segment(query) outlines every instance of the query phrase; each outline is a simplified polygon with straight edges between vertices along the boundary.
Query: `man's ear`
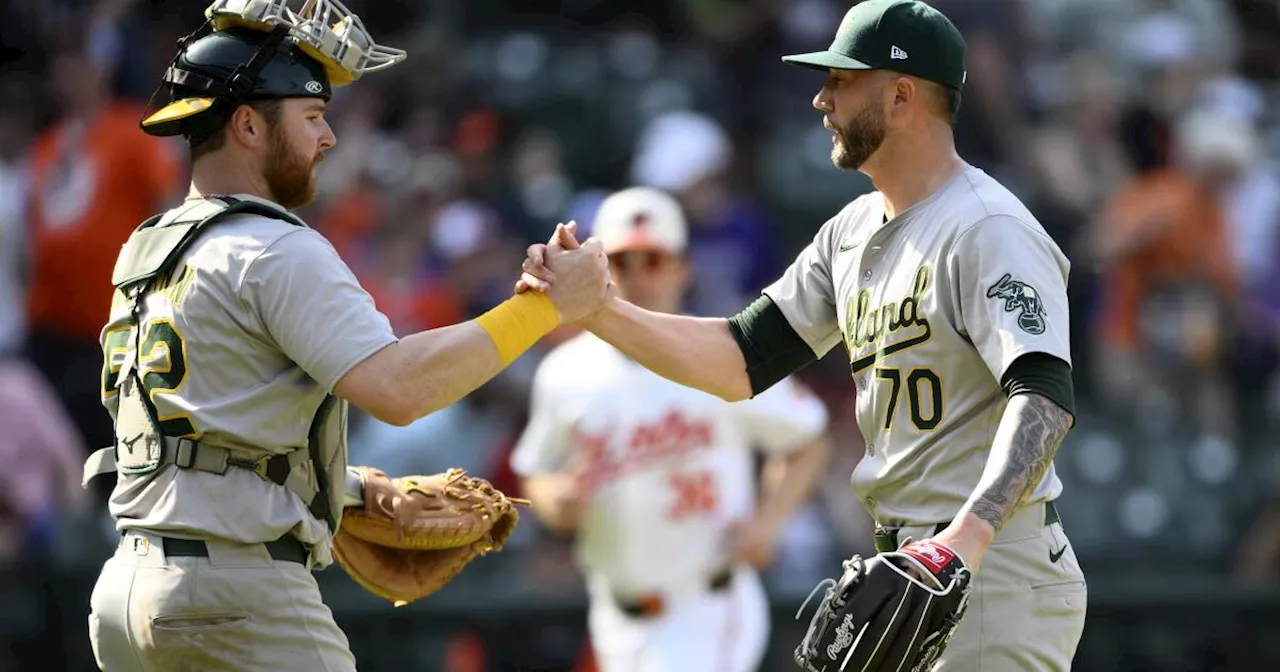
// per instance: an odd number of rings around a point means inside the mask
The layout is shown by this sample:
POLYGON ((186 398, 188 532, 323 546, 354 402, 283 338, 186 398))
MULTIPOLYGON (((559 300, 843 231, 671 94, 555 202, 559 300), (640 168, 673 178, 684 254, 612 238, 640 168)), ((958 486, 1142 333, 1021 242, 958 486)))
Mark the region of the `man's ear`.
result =
POLYGON ((894 113, 905 110, 912 100, 918 98, 921 92, 917 82, 910 77, 904 76, 897 76, 892 84, 892 90, 893 94, 892 107, 894 113))
POLYGON ((240 144, 250 148, 254 148, 266 143, 267 139, 266 119, 249 105, 241 104, 234 110, 228 123, 227 132, 240 144))

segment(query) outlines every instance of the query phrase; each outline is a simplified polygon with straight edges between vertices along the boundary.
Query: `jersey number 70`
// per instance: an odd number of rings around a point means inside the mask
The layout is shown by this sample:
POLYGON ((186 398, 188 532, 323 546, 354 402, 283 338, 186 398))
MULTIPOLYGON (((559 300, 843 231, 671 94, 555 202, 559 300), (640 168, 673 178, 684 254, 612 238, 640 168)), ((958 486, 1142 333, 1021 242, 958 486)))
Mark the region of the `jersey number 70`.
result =
POLYGON ((875 369, 876 379, 887 381, 890 385, 888 408, 883 429, 888 430, 892 428, 900 397, 905 383, 911 421, 918 430, 925 432, 934 430, 941 422, 944 410, 943 389, 941 380, 930 368, 912 368, 904 378, 902 369, 880 367, 875 369))

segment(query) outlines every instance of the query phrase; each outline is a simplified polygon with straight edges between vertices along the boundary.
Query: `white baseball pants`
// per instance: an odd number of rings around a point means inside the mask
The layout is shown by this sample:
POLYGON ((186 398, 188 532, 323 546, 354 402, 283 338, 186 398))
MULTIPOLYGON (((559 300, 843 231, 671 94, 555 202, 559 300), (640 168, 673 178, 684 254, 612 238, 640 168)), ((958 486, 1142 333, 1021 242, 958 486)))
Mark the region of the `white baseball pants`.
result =
POLYGON ((650 618, 633 618, 619 610, 607 586, 597 579, 589 581, 590 596, 589 627, 596 662, 602 672, 756 672, 766 651, 770 625, 768 600, 758 574, 749 567, 735 568, 732 584, 721 592, 711 592, 707 587, 694 587, 663 596, 668 608, 661 615, 650 618))

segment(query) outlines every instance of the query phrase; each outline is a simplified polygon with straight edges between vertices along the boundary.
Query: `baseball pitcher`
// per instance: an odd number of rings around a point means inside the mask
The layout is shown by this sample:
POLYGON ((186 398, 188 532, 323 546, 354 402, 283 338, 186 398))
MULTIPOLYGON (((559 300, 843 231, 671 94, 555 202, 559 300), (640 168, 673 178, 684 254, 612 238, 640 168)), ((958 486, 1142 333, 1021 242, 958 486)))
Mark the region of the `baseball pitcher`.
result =
MULTIPOLYGON (((779 531, 812 490, 826 462, 826 409, 818 398, 788 378, 753 400, 737 405, 659 377, 589 332, 556 347, 541 363, 534 382, 530 420, 512 456, 512 468, 521 475, 535 510, 554 530, 576 534, 578 557, 587 577, 590 635, 598 667, 605 672, 755 671, 766 650, 769 627, 768 602, 756 570, 769 562, 779 531), (782 471, 762 499, 758 497, 752 447, 763 451, 782 471)), ((608 256, 618 290, 635 304, 666 313, 677 313, 689 276, 686 260, 687 228, 679 203, 661 191, 641 187, 619 191, 603 201, 591 230, 608 256)))
MULTIPOLYGON (((823 225, 793 264, 758 300, 732 319, 697 319, 650 312, 615 297, 585 323, 590 331, 663 377, 734 400, 752 398, 841 343, 848 354, 867 453, 852 475, 852 486, 879 525, 875 558, 852 557, 823 587, 806 636, 795 651, 797 665, 809 670, 943 670, 947 672, 1068 671, 1084 626, 1087 585, 1053 502, 1063 491, 1052 459, 1074 420, 1066 286, 1069 262, 1029 211, 1001 184, 957 155, 951 130, 966 75, 964 39, 945 16, 919 0, 867 0, 848 10, 828 50, 783 59, 824 73, 827 79, 812 102, 832 135, 834 165, 869 175, 877 191, 856 199, 823 225)), ((542 268, 540 258, 577 244, 560 228, 547 246, 531 246, 519 289, 546 290, 568 278, 542 268)))
POLYGON ((207 24, 183 41, 141 126, 150 135, 185 137, 194 163, 187 201, 143 223, 125 243, 115 266, 113 307, 103 331, 102 399, 116 426, 116 443, 92 455, 84 475, 118 474, 109 506, 121 535, 120 546, 105 564, 92 594, 89 633, 98 666, 110 672, 173 670, 282 671, 355 670, 354 659, 310 572, 338 559, 359 583, 396 603, 414 600, 446 580, 476 554, 501 547, 516 520, 510 500, 457 472, 393 481, 381 472, 347 466, 346 421, 348 402, 387 422, 404 424, 455 401, 491 378, 544 334, 599 307, 607 280, 606 260, 594 242, 558 259, 573 291, 505 302, 476 320, 399 339, 327 241, 290 212, 314 197, 316 164, 336 140, 323 115, 333 88, 404 60, 404 52, 376 44, 356 17, 336 2, 310 0, 295 10, 284 0, 218 0, 206 10, 207 24), (388 537, 422 543, 435 523, 451 526, 430 553, 383 545, 388 537), (460 503, 456 511, 433 504, 441 499, 460 503))

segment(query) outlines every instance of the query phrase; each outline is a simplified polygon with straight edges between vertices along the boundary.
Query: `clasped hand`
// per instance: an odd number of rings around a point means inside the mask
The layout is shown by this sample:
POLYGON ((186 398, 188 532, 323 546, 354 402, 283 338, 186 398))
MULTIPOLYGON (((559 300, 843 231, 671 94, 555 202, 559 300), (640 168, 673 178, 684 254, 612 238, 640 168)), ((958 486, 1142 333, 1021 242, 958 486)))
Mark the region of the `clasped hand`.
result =
POLYGON ((527 250, 527 256, 522 265, 522 276, 515 286, 516 294, 531 290, 546 294, 558 310, 562 323, 576 322, 599 311, 610 294, 611 285, 607 259, 598 240, 590 238, 580 244, 576 239, 576 221, 568 224, 559 224, 548 243, 531 245, 527 250))

